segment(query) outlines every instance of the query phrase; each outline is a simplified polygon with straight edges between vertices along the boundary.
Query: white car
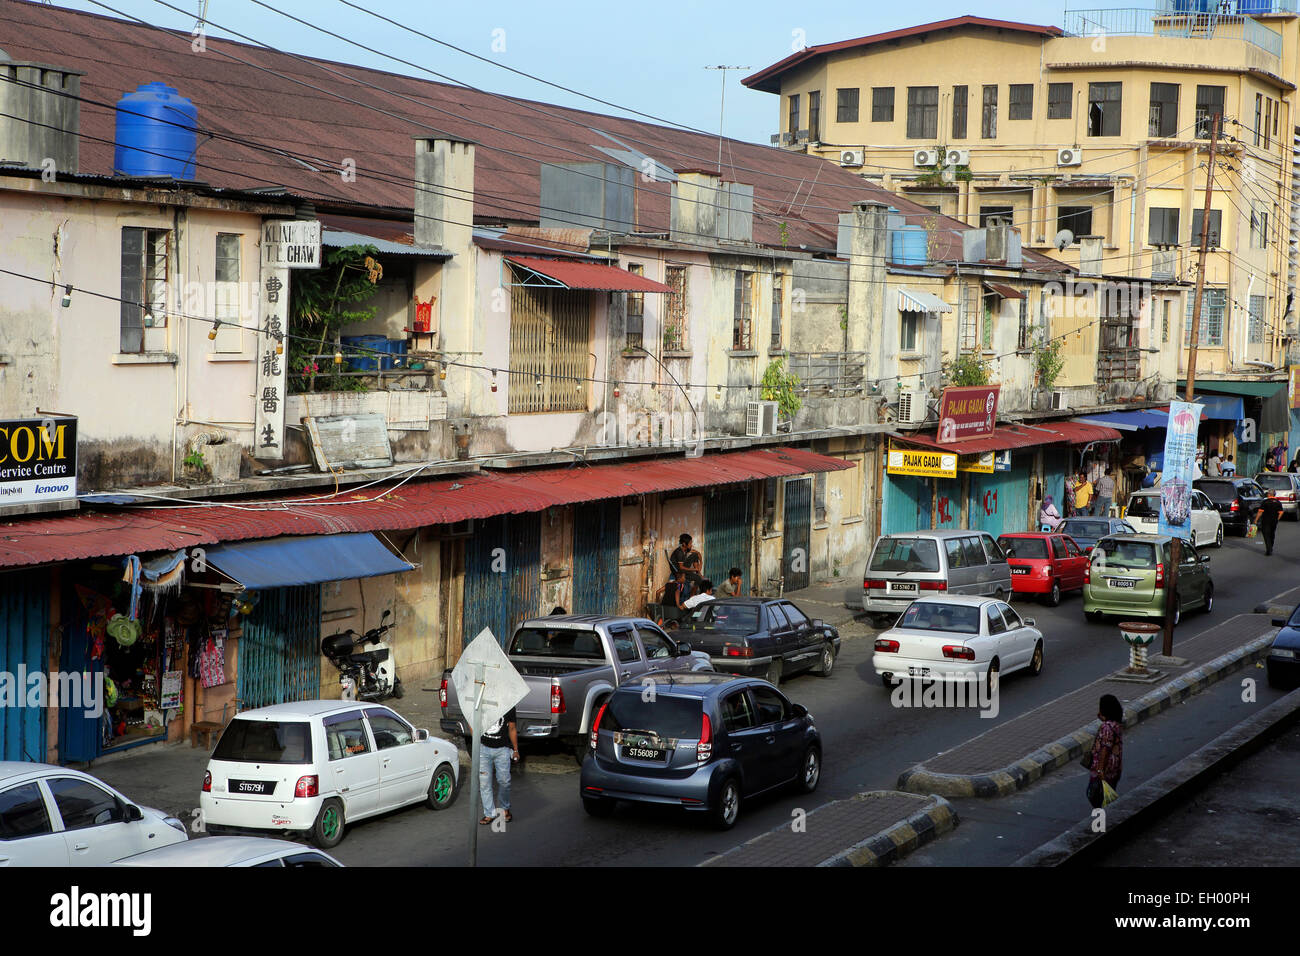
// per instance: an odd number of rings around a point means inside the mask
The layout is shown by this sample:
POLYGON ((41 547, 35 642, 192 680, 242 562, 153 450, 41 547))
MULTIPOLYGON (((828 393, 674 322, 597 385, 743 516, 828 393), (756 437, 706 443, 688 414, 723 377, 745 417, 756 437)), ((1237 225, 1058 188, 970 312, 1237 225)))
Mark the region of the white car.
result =
POLYGON ((276 705, 238 713, 223 732, 209 762, 200 799, 204 828, 212 834, 249 831, 307 835, 320 849, 338 845, 347 824, 423 801, 433 810, 448 807, 455 797, 459 771, 458 750, 452 743, 411 726, 405 719, 381 704, 334 700, 316 700, 276 705))
MULTIPOLYGON (((1190 489, 1190 543, 1195 547, 1222 546, 1224 535, 1222 518, 1214 504, 1204 492, 1196 489, 1190 489)), ((1149 489, 1134 493, 1130 498, 1125 513, 1125 519, 1140 533, 1154 534, 1159 533, 1160 489, 1149 489)))
POLYGON ((91 775, 65 767, 31 762, 0 761, 0 866, 92 866, 105 864, 157 847, 184 842, 189 838, 184 822, 154 809, 140 806, 91 775))
POLYGON ((344 866, 339 861, 324 852, 290 841, 247 836, 212 836, 151 850, 117 861, 114 865, 137 867, 282 867, 303 868, 344 866))
POLYGON ((1043 667, 1043 636, 1032 619, 1022 619, 1013 607, 997 598, 953 595, 918 598, 910 604, 894 627, 884 632, 875 642, 872 665, 886 687, 891 687, 903 680, 954 681, 983 681, 991 691, 1001 675, 1027 668, 1036 677, 1043 667))

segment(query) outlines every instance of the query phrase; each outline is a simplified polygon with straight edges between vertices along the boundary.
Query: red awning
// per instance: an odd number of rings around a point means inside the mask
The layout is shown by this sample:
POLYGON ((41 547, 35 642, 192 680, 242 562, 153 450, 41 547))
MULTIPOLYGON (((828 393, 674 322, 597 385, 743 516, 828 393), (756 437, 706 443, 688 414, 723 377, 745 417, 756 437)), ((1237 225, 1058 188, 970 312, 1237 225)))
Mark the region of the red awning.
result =
POLYGON ((671 288, 666 285, 609 265, 571 260, 552 260, 508 255, 507 262, 553 281, 563 288, 579 290, 671 293, 671 288))
POLYGON ((848 462, 798 449, 776 447, 706 455, 695 459, 678 456, 602 465, 579 464, 518 472, 494 472, 405 484, 388 491, 382 488, 339 492, 304 504, 305 494, 256 501, 213 501, 180 506, 132 508, 112 511, 85 510, 73 515, 16 520, 0 530, 0 568, 186 548, 222 542, 299 535, 370 531, 401 531, 500 515, 536 512, 552 507, 635 495, 727 485, 754 480, 842 470, 853 466, 848 462))
POLYGON ((983 284, 986 289, 1005 299, 1025 299, 1027 294, 1007 284, 990 281, 985 281, 983 284))
POLYGON ((1104 426, 1062 421, 1054 421, 1046 424, 997 426, 992 437, 974 438, 958 442, 942 443, 936 441, 933 435, 895 433, 892 438, 915 446, 967 455, 1057 443, 1086 444, 1093 442, 1119 440, 1121 432, 1104 426))

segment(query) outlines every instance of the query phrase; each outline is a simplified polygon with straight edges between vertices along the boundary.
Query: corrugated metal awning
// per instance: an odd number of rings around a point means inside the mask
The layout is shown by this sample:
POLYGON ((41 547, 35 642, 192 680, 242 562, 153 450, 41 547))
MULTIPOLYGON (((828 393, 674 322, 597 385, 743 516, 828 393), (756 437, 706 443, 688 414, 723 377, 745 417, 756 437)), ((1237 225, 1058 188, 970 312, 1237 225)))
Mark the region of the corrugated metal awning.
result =
POLYGON ((1119 431, 1099 425, 1055 421, 1045 424, 997 426, 992 437, 973 438, 957 442, 938 442, 932 434, 895 433, 890 437, 916 446, 966 455, 1048 444, 1086 444, 1097 442, 1117 441, 1121 437, 1119 431))
POLYGON ((361 233, 343 230, 324 228, 322 232, 322 245, 332 248, 344 248, 356 245, 371 245, 382 255, 412 256, 445 260, 454 257, 451 252, 440 247, 415 245, 396 242, 376 236, 372 236, 361 233))
POLYGON ((985 281, 983 285, 985 289, 1005 299, 1025 299, 1027 294, 1007 284, 990 281, 985 281))
POLYGON ((953 311, 953 307, 936 295, 924 291, 905 288, 898 288, 899 310, 913 312, 936 312, 945 313, 953 311))
POLYGON ((507 256, 508 262, 542 278, 541 285, 575 290, 671 293, 671 287, 613 266, 589 262, 542 259, 518 256, 507 256))
POLYGON ((654 493, 731 485, 755 480, 843 470, 852 467, 849 462, 799 449, 777 447, 711 454, 692 459, 680 456, 588 466, 556 467, 509 473, 486 473, 404 484, 390 489, 375 488, 366 492, 346 491, 304 504, 301 494, 252 502, 205 502, 200 505, 136 508, 112 511, 84 510, 74 515, 17 520, 0 531, 0 568, 212 545, 223 542, 307 535, 408 530, 506 514, 539 512, 551 507, 654 493))

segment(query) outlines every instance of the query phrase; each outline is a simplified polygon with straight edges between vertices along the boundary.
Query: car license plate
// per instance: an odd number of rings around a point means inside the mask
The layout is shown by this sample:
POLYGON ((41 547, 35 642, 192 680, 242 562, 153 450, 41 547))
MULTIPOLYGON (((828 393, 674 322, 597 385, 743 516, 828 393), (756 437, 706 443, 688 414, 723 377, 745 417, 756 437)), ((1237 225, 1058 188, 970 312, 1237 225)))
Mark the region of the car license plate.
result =
POLYGON ((1013 574, 1017 574, 1026 575, 1030 573, 1030 571, 1028 568, 1020 567, 1012 567, 1011 570, 1013 574))
POLYGON ((233 779, 228 781, 229 792, 233 794, 249 794, 264 795, 273 793, 275 788, 275 781, 246 781, 233 779))
POLYGON ((917 585, 914 583, 890 583, 887 588, 891 592, 898 592, 917 593, 917 585))
POLYGON ((1121 578, 1109 578, 1108 583, 1109 587, 1121 589, 1133 589, 1136 583, 1135 579, 1121 578))
POLYGON ((1271 657, 1294 659, 1296 656, 1295 651, 1288 649, 1273 648, 1270 653, 1271 657))
POLYGON ((926 667, 909 666, 908 670, 911 677, 930 677, 930 668, 926 667))
POLYGON ((662 761, 665 758, 666 750, 662 748, 658 748, 632 745, 625 745, 623 749, 623 756, 637 759, 662 761))

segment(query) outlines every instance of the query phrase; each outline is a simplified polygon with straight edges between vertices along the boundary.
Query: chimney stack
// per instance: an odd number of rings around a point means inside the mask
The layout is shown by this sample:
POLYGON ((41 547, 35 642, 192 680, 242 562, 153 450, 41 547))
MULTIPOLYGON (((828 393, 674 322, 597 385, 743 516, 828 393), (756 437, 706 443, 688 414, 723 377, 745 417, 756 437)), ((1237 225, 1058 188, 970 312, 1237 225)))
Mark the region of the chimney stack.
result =
POLYGON ((468 249, 472 240, 475 184, 474 180, 475 144, 469 141, 452 138, 430 138, 416 137, 415 198, 415 240, 417 245, 438 246, 454 252, 468 249))

